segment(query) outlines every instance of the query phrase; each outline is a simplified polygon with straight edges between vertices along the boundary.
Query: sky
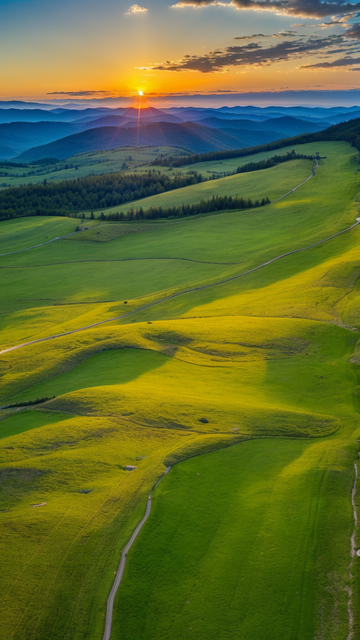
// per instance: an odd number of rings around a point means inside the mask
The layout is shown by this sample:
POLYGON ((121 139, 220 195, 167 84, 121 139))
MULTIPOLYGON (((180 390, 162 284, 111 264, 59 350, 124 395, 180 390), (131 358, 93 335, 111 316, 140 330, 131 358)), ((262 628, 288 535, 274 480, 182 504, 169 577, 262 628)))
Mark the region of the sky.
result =
POLYGON ((0 0, 0 100, 64 101, 113 98, 130 98, 141 90, 148 99, 156 98, 165 103, 180 97, 212 95, 228 96, 251 92, 316 91, 350 90, 360 88, 360 2, 308 0, 139 0, 140 4, 132 4, 129 0, 0 0))

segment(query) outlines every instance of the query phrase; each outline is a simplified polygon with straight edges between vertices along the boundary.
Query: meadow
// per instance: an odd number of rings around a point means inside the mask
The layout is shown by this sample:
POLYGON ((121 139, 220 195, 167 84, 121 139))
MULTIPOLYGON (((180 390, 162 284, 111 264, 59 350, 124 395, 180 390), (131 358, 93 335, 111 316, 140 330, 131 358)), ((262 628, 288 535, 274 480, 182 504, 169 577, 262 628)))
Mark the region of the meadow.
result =
POLYGON ((136 548, 129 553, 125 579, 118 595, 113 637, 152 639, 159 638, 178 640, 191 637, 207 640, 233 638, 248 640, 308 639, 315 637, 346 637, 347 627, 340 622, 346 617, 347 597, 344 569, 348 560, 348 540, 344 534, 348 529, 351 510, 342 508, 343 495, 352 491, 352 474, 346 460, 354 455, 351 450, 345 450, 343 458, 339 459, 334 441, 258 440, 244 443, 176 465, 157 488, 147 531, 141 532, 136 548), (334 636, 331 628, 336 612, 339 619, 338 635, 334 636))
POLYGON ((0 161, 0 173, 7 175, 0 176, 0 188, 20 186, 26 184, 39 184, 44 181, 55 182, 94 175, 102 175, 106 173, 111 173, 124 171, 135 172, 139 166, 147 165, 160 155, 180 155, 185 153, 181 150, 161 146, 159 147, 140 147, 136 149, 128 147, 121 147, 113 150, 92 152, 76 155, 66 160, 61 160, 47 165, 34 163, 25 167, 2 167, 0 161))
MULTIPOLYGON (((0 409, 0 509, 2 558, 0 636, 17 640, 101 640, 107 599, 122 550, 144 512, 148 493, 168 465, 175 465, 154 491, 152 513, 132 549, 115 603, 113 637, 121 640, 237 638, 244 640, 314 640, 347 640, 350 627, 348 606, 354 616, 353 633, 359 630, 359 569, 355 558, 351 578, 348 571, 353 527, 351 496, 360 435, 359 406, 359 227, 317 247, 292 255, 232 282, 173 298, 136 314, 77 333, 0 354, 0 405, 57 396, 34 408, 0 409), (137 466, 134 472, 124 471, 127 464, 137 466)), ((181 220, 150 223, 105 223, 83 220, 81 233, 42 247, 0 258, 1 282, 0 349, 116 317, 189 287, 210 284, 240 273, 287 251, 314 243, 352 225, 358 213, 357 195, 359 183, 355 152, 347 143, 327 143, 299 146, 298 153, 320 152, 323 157, 315 177, 282 201, 254 211, 233 211, 181 220)), ((16 251, 73 231, 79 220, 41 216, 0 223, 0 248, 16 251)), ((265 182, 281 195, 308 176, 311 162, 302 160, 259 172, 233 177, 256 190, 265 182)), ((217 181, 225 192, 232 177, 217 181)))
MULTIPOLYGON (((305 180, 311 173, 313 164, 310 160, 300 159, 287 162, 263 171, 257 171, 225 177, 219 179, 206 181, 195 185, 174 190, 170 193, 163 193, 113 207, 106 208, 106 213, 127 212, 131 209, 135 210, 141 207, 146 210, 152 207, 170 207, 183 204, 194 204, 204 200, 208 200, 217 195, 237 196, 245 198, 260 199, 268 197, 272 200, 277 199, 305 180)), ((84 212, 88 218, 89 212, 84 212)))

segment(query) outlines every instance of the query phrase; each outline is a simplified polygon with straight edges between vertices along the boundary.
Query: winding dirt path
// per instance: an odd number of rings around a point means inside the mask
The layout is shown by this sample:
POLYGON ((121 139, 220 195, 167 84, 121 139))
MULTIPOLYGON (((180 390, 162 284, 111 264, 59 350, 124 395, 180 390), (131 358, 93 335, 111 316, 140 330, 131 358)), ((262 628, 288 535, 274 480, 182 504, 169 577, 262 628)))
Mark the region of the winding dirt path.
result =
MULTIPOLYGON (((354 465, 355 475, 351 498, 353 509, 354 529, 351 538, 351 552, 350 550, 351 561, 348 568, 349 570, 349 575, 350 581, 353 577, 351 571, 353 560, 356 555, 356 543, 355 539, 357 526, 358 522, 356 506, 355 501, 356 490, 358 471, 357 467, 357 463, 355 460, 354 465)), ((348 607, 349 623, 349 633, 346 640, 353 640, 354 634, 354 618, 352 605, 353 603, 353 592, 351 587, 347 586, 345 589, 349 595, 348 607)))
POLYGON ((0 254, 0 257, 8 256, 27 251, 44 246, 59 240, 65 239, 79 232, 75 231, 66 235, 57 237, 47 242, 36 245, 22 249, 11 252, 0 254))
POLYGON ((169 466, 150 492, 147 503, 146 511, 144 516, 136 528, 127 544, 123 549, 120 562, 113 585, 108 598, 106 615, 105 628, 103 636, 103 640, 110 640, 112 623, 114 600, 122 579, 125 567, 127 554, 149 516, 151 511, 151 497, 153 492, 163 477, 170 471, 171 467, 169 466))
POLYGON ((191 288, 183 290, 150 303, 142 306, 132 311, 125 314, 104 320, 70 331, 30 341, 1 350, 0 355, 34 344, 52 340, 69 335, 84 331, 101 325, 128 317, 146 309, 153 307, 182 295, 207 289, 224 284, 254 272, 283 258, 300 252, 305 251, 320 245, 357 227, 360 223, 360 218, 354 224, 347 228, 320 241, 307 246, 284 253, 257 266, 234 276, 229 277, 214 283, 191 288))
POLYGON ((302 186, 307 182, 313 177, 316 175, 315 171, 318 167, 318 161, 316 161, 316 163, 313 169, 313 171, 311 175, 293 189, 277 199, 271 202, 271 204, 278 202, 289 195, 294 192, 302 186))

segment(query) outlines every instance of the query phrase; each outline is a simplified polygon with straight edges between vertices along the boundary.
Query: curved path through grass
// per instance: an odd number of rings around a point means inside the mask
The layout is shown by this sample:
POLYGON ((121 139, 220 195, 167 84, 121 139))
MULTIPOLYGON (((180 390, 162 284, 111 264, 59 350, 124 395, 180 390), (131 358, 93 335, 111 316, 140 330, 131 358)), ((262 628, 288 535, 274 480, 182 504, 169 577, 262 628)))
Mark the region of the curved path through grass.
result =
POLYGON ((127 554, 149 516, 151 511, 151 496, 156 487, 164 476, 170 471, 171 467, 169 466, 150 492, 147 503, 146 511, 144 516, 134 531, 128 543, 123 549, 120 562, 112 588, 107 601, 107 608, 105 626, 103 640, 110 640, 112 623, 114 600, 122 579, 125 567, 127 554))
POLYGON ((22 249, 7 253, 1 254, 0 253, 0 257, 3 257, 27 251, 47 245, 59 240, 65 239, 79 232, 76 231, 71 233, 61 236, 56 237, 49 241, 36 245, 22 249))
POLYGON ((360 223, 360 217, 353 225, 314 244, 287 252, 273 258, 253 268, 231 277, 209 284, 183 290, 150 303, 142 306, 128 313, 101 321, 73 330, 59 334, 37 339, 1 350, 0 354, 4 354, 30 345, 39 343, 70 335, 90 329, 100 325, 125 318, 144 310, 160 304, 169 300, 185 294, 203 290, 224 284, 258 270, 279 260, 290 255, 311 249, 324 243, 357 227, 360 223))

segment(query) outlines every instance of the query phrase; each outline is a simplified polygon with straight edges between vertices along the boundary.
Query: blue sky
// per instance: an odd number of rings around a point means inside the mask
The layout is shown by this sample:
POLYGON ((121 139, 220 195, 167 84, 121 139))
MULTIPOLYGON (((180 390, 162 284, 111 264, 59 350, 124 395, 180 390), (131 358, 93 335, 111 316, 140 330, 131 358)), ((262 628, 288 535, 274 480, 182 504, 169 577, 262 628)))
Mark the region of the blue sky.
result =
POLYGON ((183 0, 179 3, 163 0, 139 0, 139 4, 126 1, 65 0, 60 3, 41 0, 0 0, 0 98, 48 99, 52 97, 99 96, 130 96, 140 90, 149 96, 179 93, 213 93, 219 90, 236 92, 323 89, 350 89, 360 86, 360 30, 357 14, 360 4, 343 2, 322 2, 318 0, 217 0, 183 0))

